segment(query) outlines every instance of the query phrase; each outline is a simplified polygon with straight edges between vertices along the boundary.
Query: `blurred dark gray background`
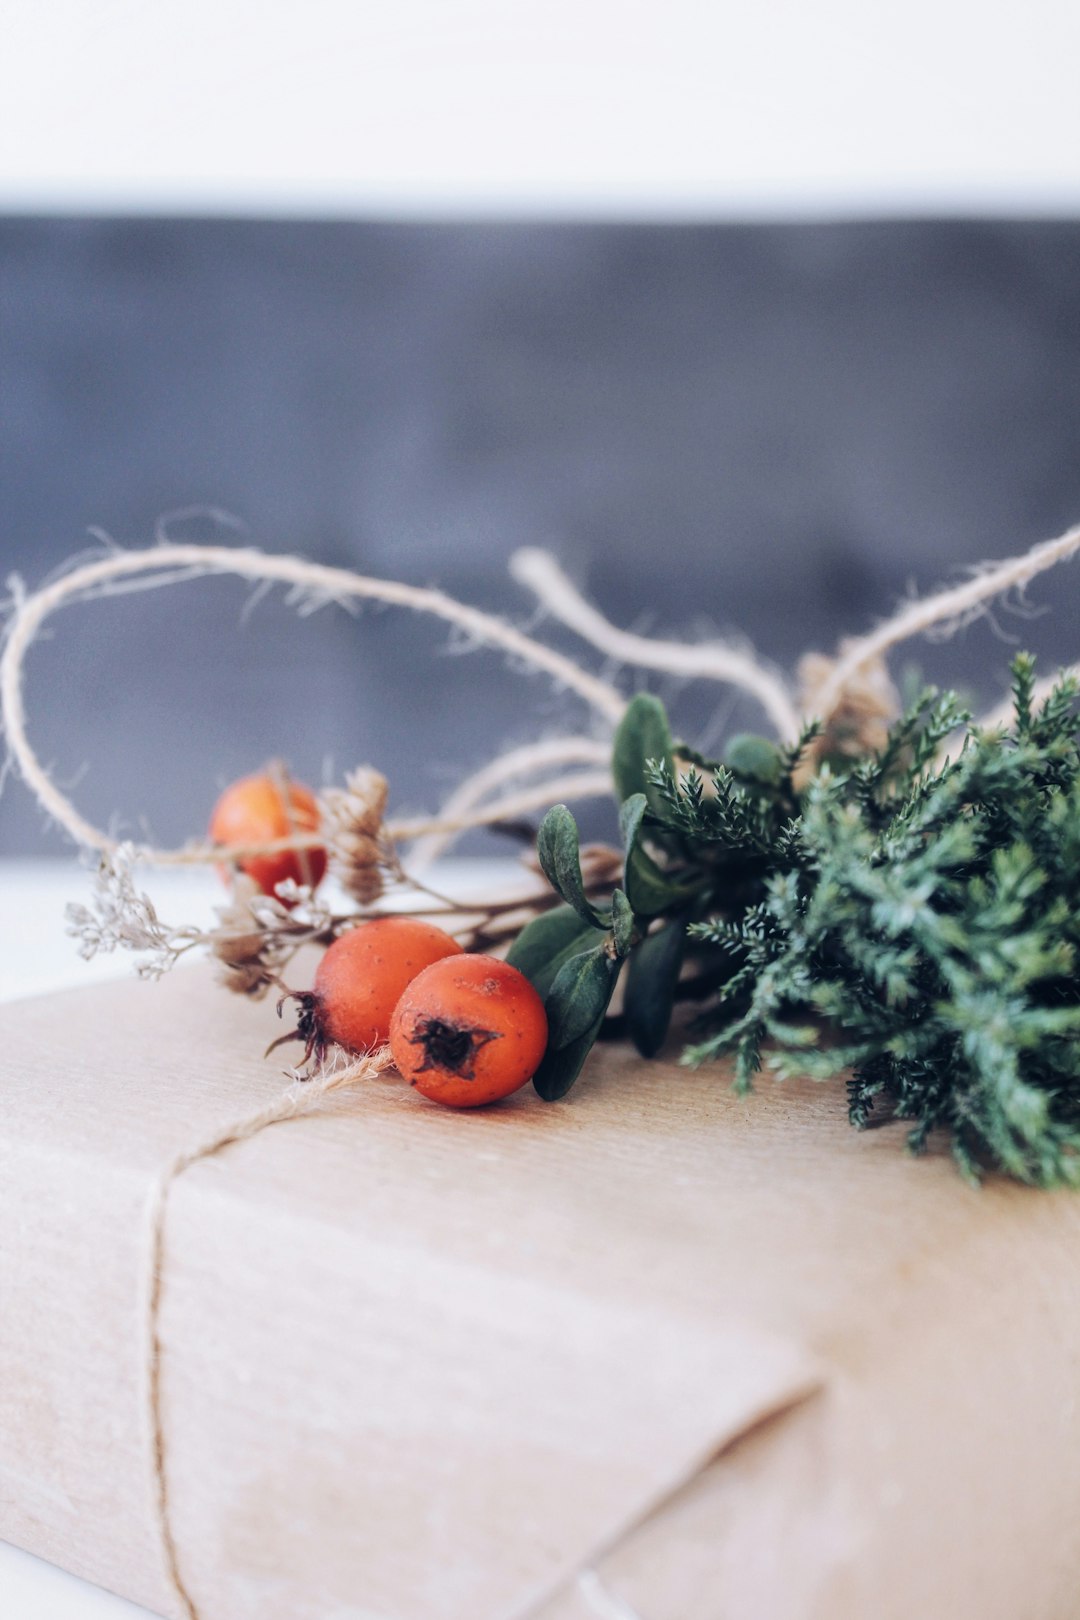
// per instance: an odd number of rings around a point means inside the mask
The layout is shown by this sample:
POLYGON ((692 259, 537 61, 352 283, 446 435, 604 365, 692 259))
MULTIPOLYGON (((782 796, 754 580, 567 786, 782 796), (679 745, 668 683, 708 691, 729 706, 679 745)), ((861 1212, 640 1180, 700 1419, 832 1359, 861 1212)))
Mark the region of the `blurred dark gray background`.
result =
MULTIPOLYGON (((0 561, 32 585, 84 545, 93 524, 122 544, 146 544, 162 514, 199 504, 228 510, 255 544, 445 588, 482 605, 527 618, 533 604, 506 579, 506 557, 521 544, 550 545, 614 621, 660 632, 741 632, 780 664, 867 626, 911 586, 926 590, 965 564, 1018 550, 1080 519, 1080 223, 921 222, 767 226, 406 225, 5 218, 0 223, 0 561)), ((201 831, 219 785, 279 753, 308 781, 368 759, 391 775, 396 807, 426 808, 501 745, 584 720, 580 706, 482 652, 450 657, 436 622, 375 609, 355 620, 333 608, 303 621, 271 597, 240 619, 249 592, 236 582, 208 581, 71 610, 31 655, 26 698, 38 750, 91 818, 173 841, 201 831)), ((1010 646, 985 622, 947 644, 911 648, 926 675, 999 697, 1010 646)), ((1030 593, 1053 610, 1032 623, 999 611, 995 624, 1053 664, 1080 656, 1077 573, 1066 569, 1030 593)), ((684 731, 714 741, 761 718, 717 688, 664 686, 684 731)), ((0 798, 0 851, 44 854, 64 847, 14 780, 0 798)), ((221 538, 208 518, 173 523, 177 537, 221 538)))

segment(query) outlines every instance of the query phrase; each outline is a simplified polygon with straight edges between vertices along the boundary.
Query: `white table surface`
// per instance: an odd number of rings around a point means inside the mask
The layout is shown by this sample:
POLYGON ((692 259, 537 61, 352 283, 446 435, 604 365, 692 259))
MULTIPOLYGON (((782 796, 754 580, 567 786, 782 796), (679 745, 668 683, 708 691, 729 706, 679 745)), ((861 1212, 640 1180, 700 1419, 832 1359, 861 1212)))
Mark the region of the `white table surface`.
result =
MULTIPOLYGON (((65 931, 64 910, 67 901, 87 898, 92 880, 73 857, 70 861, 0 860, 0 1002, 124 976, 132 972, 131 958, 121 953, 83 962, 65 931)), ((148 1610, 117 1597, 0 1540, 0 1620, 153 1620, 148 1610)), ((144 885, 166 920, 203 924, 211 922, 224 893, 214 873, 168 872, 149 875, 144 885)), ((460 861, 439 870, 439 884, 464 896, 499 878, 504 882, 511 867, 505 862, 460 861)))

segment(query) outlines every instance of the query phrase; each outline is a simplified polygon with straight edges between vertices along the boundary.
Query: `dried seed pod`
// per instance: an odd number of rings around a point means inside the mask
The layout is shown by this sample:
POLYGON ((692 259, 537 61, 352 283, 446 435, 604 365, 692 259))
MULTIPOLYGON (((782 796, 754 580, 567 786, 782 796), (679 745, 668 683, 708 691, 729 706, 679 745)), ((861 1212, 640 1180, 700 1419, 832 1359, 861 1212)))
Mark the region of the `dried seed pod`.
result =
MULTIPOLYGON (((837 661, 822 654, 808 653, 798 663, 801 709, 808 716, 818 716, 823 722, 823 729, 805 749, 794 776, 795 788, 804 788, 825 759, 838 756, 856 758, 880 752, 886 745, 890 728, 901 712, 900 698, 883 659, 875 656, 862 664, 845 683, 838 699, 828 715, 818 715, 817 695, 825 690, 837 661)), ((840 654, 844 652, 848 642, 840 642, 840 654)))
POLYGON ((263 898, 257 882, 245 874, 238 874, 234 884, 232 904, 218 909, 219 925, 206 936, 212 952, 221 964, 219 976, 222 983, 233 991, 259 1000, 276 980, 282 954, 282 939, 274 930, 273 923, 261 920, 252 907, 258 897, 263 898))
POLYGON ((346 891, 363 906, 369 905, 383 893, 385 871, 397 869, 396 851, 383 826, 389 790, 386 778, 370 766, 361 766, 347 774, 345 788, 326 788, 321 797, 322 823, 330 852, 332 869, 346 891))

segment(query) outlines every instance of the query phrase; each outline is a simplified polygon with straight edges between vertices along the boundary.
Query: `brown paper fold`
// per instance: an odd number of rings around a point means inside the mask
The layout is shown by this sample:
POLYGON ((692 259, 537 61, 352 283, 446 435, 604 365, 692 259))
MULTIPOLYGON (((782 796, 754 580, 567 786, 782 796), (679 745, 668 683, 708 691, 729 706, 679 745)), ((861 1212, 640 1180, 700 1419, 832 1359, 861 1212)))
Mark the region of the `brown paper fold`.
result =
MULTIPOLYGON (((202 1620, 835 1620, 909 1616, 1073 1618, 1080 1567, 1080 1295, 1074 1285, 1080 1201, 997 1183, 972 1194, 943 1158, 905 1159, 893 1129, 856 1136, 845 1123, 843 1087, 773 1086, 746 1102, 732 1097, 719 1070, 691 1073, 605 1047, 565 1104, 545 1106, 530 1094, 476 1115, 444 1112, 387 1077, 187 1169, 169 1192, 160 1326, 168 1504, 182 1575, 202 1620)), ((145 1405, 146 1200, 163 1163, 214 1128, 261 1107, 284 1081, 261 1057, 273 1011, 231 999, 193 969, 154 986, 128 982, 9 1007, 2 1013, 0 1419, 0 1534, 165 1614, 178 1615, 155 1528, 145 1405)))

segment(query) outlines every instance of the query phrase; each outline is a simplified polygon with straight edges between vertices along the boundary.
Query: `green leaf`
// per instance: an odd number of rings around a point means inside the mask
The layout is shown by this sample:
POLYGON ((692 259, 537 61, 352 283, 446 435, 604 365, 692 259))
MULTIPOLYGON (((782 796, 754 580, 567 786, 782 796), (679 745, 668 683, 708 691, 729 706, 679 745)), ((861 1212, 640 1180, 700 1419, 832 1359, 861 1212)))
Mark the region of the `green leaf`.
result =
POLYGON ((542 869, 554 888, 582 919, 597 928, 606 930, 610 925, 610 918, 591 904, 586 895, 580 867, 579 836, 575 819, 566 805, 555 805, 545 816, 538 831, 537 851, 542 869))
POLYGON ((659 930, 647 936, 630 956, 625 997, 625 1012, 628 1031, 638 1051, 647 1058, 654 1057, 664 1044, 670 1023, 675 994, 687 942, 686 920, 684 916, 672 920, 659 930))
POLYGON ((507 961, 527 977, 541 996, 546 996, 557 973, 565 962, 595 941, 596 931, 592 923, 584 923, 576 911, 568 905, 562 905, 533 918, 522 930, 508 952, 507 961))
POLYGON ((549 1047, 533 1079, 534 1089, 543 1100, 551 1102, 563 1098, 576 1081, 598 1035, 603 1021, 601 1016, 593 1026, 575 1041, 558 1050, 549 1047))
POLYGON ((572 1040, 558 1046, 551 1040, 541 1064, 533 1078, 533 1086, 540 1097, 547 1101, 555 1101, 565 1096, 577 1079, 602 1027, 605 1015, 621 969, 621 962, 614 961, 609 963, 607 986, 602 1005, 593 1022, 572 1040))
POLYGON ((549 1032, 548 1047, 560 1050, 575 1041, 603 1016, 610 999, 620 964, 609 955, 602 945, 581 952, 567 960, 557 973, 545 1002, 549 1032))
POLYGON ((612 769, 617 797, 621 803, 637 793, 646 793, 652 805, 655 792, 647 778, 646 765, 649 760, 673 770, 672 740, 665 709, 660 701, 652 695, 641 693, 630 701, 615 734, 613 752, 612 769))
POLYGON ((636 920, 628 899, 622 890, 616 889, 612 897, 612 915, 613 937, 616 951, 620 959, 626 957, 630 951, 637 935, 636 920))
POLYGON ((643 917, 656 916, 684 903, 694 891, 693 886, 675 882, 667 877, 651 858, 638 847, 627 862, 624 880, 627 896, 635 913, 643 917))
POLYGON ((648 807, 645 792, 636 792, 625 799, 620 806, 619 815, 620 832, 625 856, 629 857, 637 845, 644 816, 648 807))
POLYGON ((782 751, 765 737, 740 732, 729 739, 724 751, 724 762, 733 775, 743 780, 766 786, 775 786, 780 780, 784 772, 784 757, 782 751))
POLYGON ((640 835, 647 804, 645 795, 637 792, 623 803, 620 810, 620 824, 625 854, 624 884, 629 905, 638 916, 651 917, 684 903, 694 891, 694 887, 670 879, 640 845, 640 835))

